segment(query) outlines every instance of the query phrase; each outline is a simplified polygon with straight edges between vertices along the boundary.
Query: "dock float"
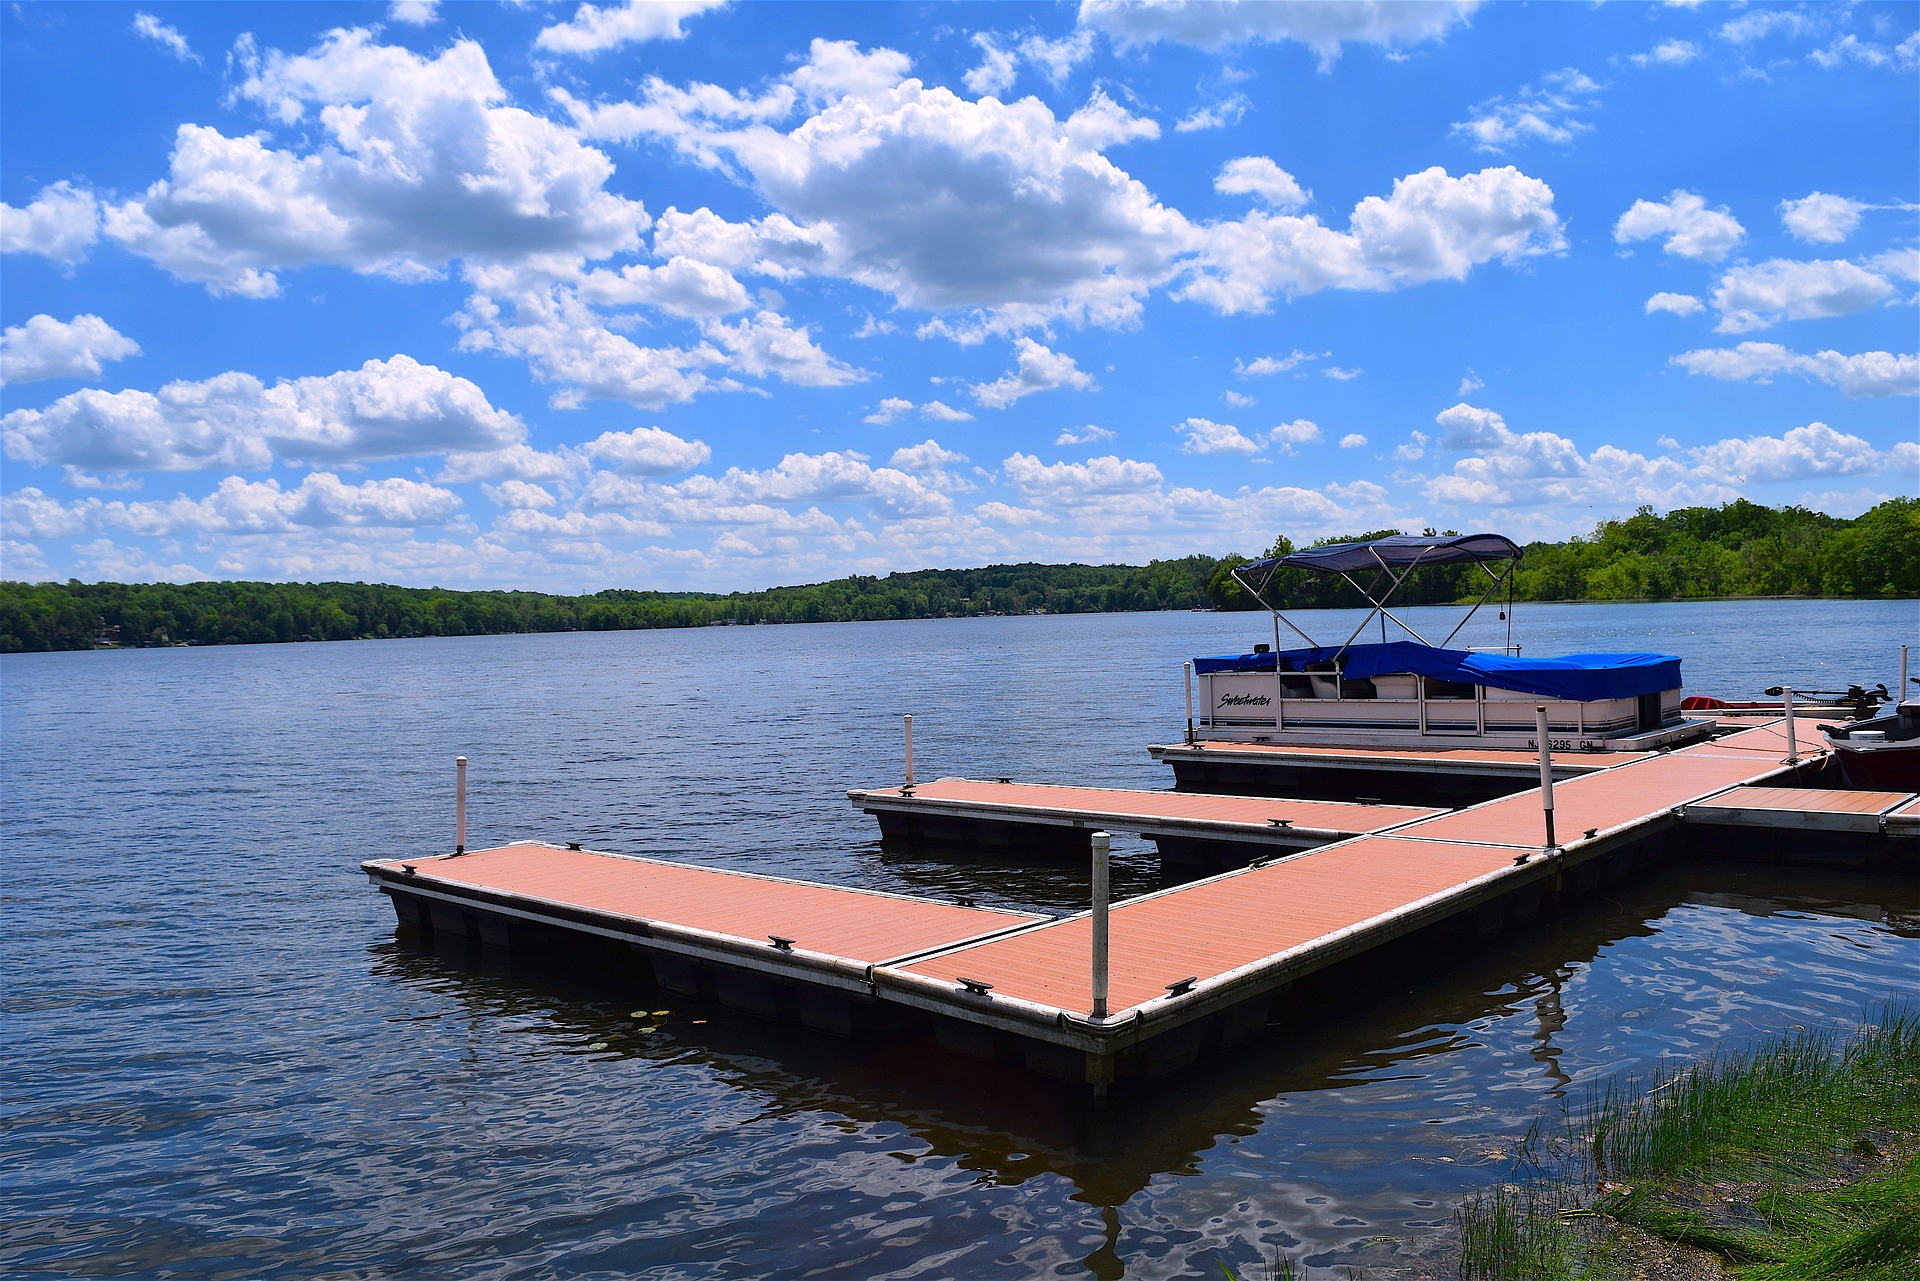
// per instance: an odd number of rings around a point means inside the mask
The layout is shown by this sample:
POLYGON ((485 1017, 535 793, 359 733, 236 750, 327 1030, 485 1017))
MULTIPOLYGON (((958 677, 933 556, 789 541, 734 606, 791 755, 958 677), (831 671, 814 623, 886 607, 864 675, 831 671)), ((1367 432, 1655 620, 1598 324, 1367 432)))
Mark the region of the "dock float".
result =
POLYGON ((1181 862, 1216 862, 1225 857, 1272 856, 1399 827, 1443 812, 1426 807, 1065 786, 951 778, 908 786, 848 790, 851 803, 877 819, 884 838, 948 845, 969 850, 1018 850, 1076 859, 1087 856, 1090 834, 1096 829, 1130 831, 1155 840, 1164 859, 1181 862))
MULTIPOLYGON (((1336 798, 1373 795, 1399 802, 1458 806, 1527 790, 1538 786, 1538 755, 1534 751, 1450 745, 1444 736, 1435 736, 1432 745, 1417 749, 1198 740, 1191 743, 1150 745, 1149 754, 1173 768, 1178 789, 1192 791, 1336 798)), ((1554 752, 1552 767, 1556 780, 1565 780, 1646 758, 1651 752, 1554 752)))
MULTIPOLYGON (((1155 1078, 1259 1033, 1282 996, 1310 977, 1402 941, 1424 948, 1485 936, 1694 848, 1704 828, 1694 815, 1765 809, 1753 802, 1793 781, 1823 754, 1796 755, 1779 721, 1693 746, 1636 757, 1555 785, 1559 843, 1544 841, 1541 792, 1522 792, 1311 848, 1073 916, 1054 918, 533 843, 433 858, 368 860, 361 866, 408 926, 520 948, 596 938, 642 955, 667 990, 712 996, 729 1006, 847 1034, 907 1029, 928 1030, 944 1045, 1103 1089, 1120 1077, 1155 1078)), ((1797 788, 1810 800, 1804 813, 1843 814, 1874 807, 1876 820, 1920 822, 1915 798, 1821 801, 1822 792, 1797 788)))

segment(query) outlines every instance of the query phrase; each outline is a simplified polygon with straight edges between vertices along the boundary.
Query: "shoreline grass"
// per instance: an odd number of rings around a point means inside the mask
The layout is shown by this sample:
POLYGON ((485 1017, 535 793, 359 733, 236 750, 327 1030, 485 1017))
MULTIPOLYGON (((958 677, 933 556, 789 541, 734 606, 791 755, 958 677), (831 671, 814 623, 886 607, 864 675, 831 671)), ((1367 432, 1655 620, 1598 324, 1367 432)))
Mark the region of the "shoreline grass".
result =
POLYGON ((1853 1031, 1793 1029, 1743 1052, 1716 1054, 1680 1069, 1610 1083, 1591 1094, 1559 1143, 1522 1145, 1528 1178, 1467 1199, 1456 1214, 1462 1281, 1558 1281, 1621 1276, 1628 1255, 1705 1252, 1690 1275, 1734 1277, 1744 1281, 1920 1281, 1920 1011, 1901 999, 1878 1007, 1853 1031))

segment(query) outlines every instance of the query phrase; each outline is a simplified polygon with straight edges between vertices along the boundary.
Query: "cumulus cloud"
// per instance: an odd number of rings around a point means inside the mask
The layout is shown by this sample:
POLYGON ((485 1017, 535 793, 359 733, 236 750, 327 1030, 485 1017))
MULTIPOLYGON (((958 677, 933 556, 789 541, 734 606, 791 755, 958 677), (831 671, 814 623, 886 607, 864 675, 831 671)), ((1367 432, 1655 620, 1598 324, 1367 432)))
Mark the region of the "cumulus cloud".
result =
POLYGON ((1070 116, 1065 123, 1064 134, 1075 144, 1097 152, 1125 142, 1160 137, 1160 128, 1156 121, 1134 115, 1115 101, 1102 90, 1096 89, 1085 105, 1070 116))
POLYGON ((1292 455, 1300 445, 1320 442, 1323 433, 1317 424, 1307 419, 1297 419, 1291 422, 1274 426, 1267 434, 1268 440, 1283 453, 1292 455))
POLYGON ((1869 206, 1845 197, 1819 192, 1814 192, 1799 199, 1783 201, 1780 205, 1782 220, 1790 233, 1804 243, 1839 243, 1845 241, 1858 226, 1862 214, 1869 206))
POLYGON ((0 202, 0 253, 34 253, 70 267, 85 258, 88 249, 100 237, 101 211, 94 195, 64 180, 43 187, 34 200, 21 209, 0 202))
POLYGON ((977 96, 1002 95, 1013 86, 1017 72, 1017 57, 1014 50, 1001 48, 990 33, 975 33, 971 40, 981 52, 982 62, 964 74, 963 82, 971 93, 977 96))
POLYGON ((974 416, 967 411, 952 407, 937 399, 916 406, 910 399, 890 397, 882 400, 875 410, 862 420, 868 423, 878 425, 889 425, 907 415, 916 412, 924 419, 948 422, 970 421, 974 416))
POLYGON ((1003 460, 1003 471, 1007 481, 1031 500, 1070 504, 1108 496, 1158 489, 1163 479, 1161 471, 1152 463, 1124 459, 1111 455, 1092 458, 1083 463, 1042 464, 1038 458, 1018 452, 1003 460))
POLYGON ((1721 318, 1716 330, 1727 333, 1741 333, 1766 328, 1781 321, 1839 316, 1866 310, 1891 298, 1896 290, 1886 279, 1849 262, 1837 260, 1796 261, 1775 259, 1753 266, 1736 267, 1725 272, 1712 297, 1721 318))
POLYGON ((1171 428, 1185 437, 1181 447, 1183 453, 1195 455, 1218 455, 1229 454, 1250 457, 1259 453, 1263 445, 1248 437, 1233 425, 1220 423, 1201 417, 1191 417, 1171 428))
POLYGON ((1628 60, 1636 66, 1643 68, 1650 66, 1679 66, 1693 61, 1701 55, 1699 47, 1688 40, 1676 39, 1664 40, 1645 53, 1631 55, 1628 60))
POLYGON ((1677 189, 1664 203, 1640 199, 1616 221, 1613 232, 1616 243, 1625 244, 1663 236, 1665 253, 1705 261, 1716 261, 1725 257, 1743 238, 1746 231, 1727 209, 1709 210, 1703 196, 1677 189))
POLYGON ((1332 353, 1309 353, 1296 349, 1284 357, 1263 356, 1250 361, 1243 361, 1237 358, 1235 362, 1235 373, 1244 377, 1262 377, 1293 370, 1306 362, 1324 359, 1332 353))
POLYGON ((1365 435, 1358 433, 1349 433, 1342 436, 1338 444, 1341 449, 1346 450, 1364 448, 1368 443, 1368 439, 1365 435))
POLYGON ((510 479, 497 484, 482 485, 482 490, 488 499, 498 506, 515 509, 538 510, 554 507, 557 502, 555 495, 544 487, 526 481, 510 479))
POLYGON ((213 467, 264 469, 276 458, 297 462, 353 461, 501 448, 519 441, 525 428, 516 416, 492 406, 477 385, 401 354, 387 361, 370 360, 359 369, 265 385, 249 374, 231 371, 200 382, 174 381, 154 393, 136 390, 113 393, 90 389, 66 395, 46 408, 14 410, 0 420, 0 439, 8 456, 23 461, 109 471, 199 469, 213 467))
POLYGON ((1228 313, 1265 311, 1276 295, 1301 296, 1329 288, 1385 291, 1439 280, 1463 280, 1475 266, 1496 260, 1511 264, 1539 255, 1562 252, 1566 243, 1548 185, 1509 166, 1453 178, 1438 166, 1397 180, 1389 197, 1367 197, 1355 206, 1345 233, 1320 224, 1317 218, 1252 211, 1241 220, 1211 224, 1194 277, 1176 294, 1228 313))
POLYGON ((174 57, 184 62, 188 61, 197 63, 202 60, 192 51, 187 40, 179 31, 146 12, 136 12, 131 28, 134 33, 159 45, 174 57))
POLYGON ((623 3, 604 5, 582 3, 569 21, 542 28, 535 40, 536 47, 553 53, 590 55, 636 42, 685 38, 684 20, 725 4, 727 0, 627 0, 623 3))
POLYGON ((400 477, 349 484, 331 472, 314 472, 290 490, 271 478, 257 483, 230 475, 204 498, 125 502, 87 498, 64 506, 32 487, 8 497, 8 521, 35 537, 73 537, 108 527, 142 537, 281 534, 293 531, 362 528, 414 528, 443 524, 460 512, 461 500, 452 491, 400 477))
POLYGON ((1704 304, 1697 296, 1670 292, 1658 292, 1647 299, 1644 312, 1649 315, 1662 312, 1683 316, 1693 314, 1704 310, 1704 304))
POLYGON ((1330 366, 1321 371, 1323 376, 1338 381, 1350 381, 1361 376, 1364 371, 1359 368, 1345 368, 1334 366, 1330 366))
POLYGON ((101 374, 104 362, 119 360, 140 354, 139 346, 96 315, 82 314, 65 323, 45 314, 34 315, 21 326, 9 326, 0 337, 0 384, 29 382, 52 378, 96 377, 101 374))
POLYGON ((511 261, 538 255, 603 256, 634 248, 649 220, 643 206, 604 189, 614 168, 608 158, 559 125, 509 104, 478 43, 461 38, 431 59, 375 42, 368 30, 334 30, 309 54, 292 56, 273 50, 251 64, 235 95, 291 126, 313 116, 327 144, 308 150, 277 149, 261 133, 231 138, 211 127, 184 123, 176 133, 169 174, 135 198, 105 209, 105 234, 180 278, 200 282, 215 292, 262 298, 279 292, 278 270, 321 263, 410 281, 434 275, 452 260, 511 261))
POLYGON ((1035 393, 1064 387, 1076 390, 1096 389, 1096 385, 1091 375, 1079 370, 1072 357, 1051 350, 1033 339, 1022 337, 1015 340, 1017 368, 991 382, 972 385, 970 391, 978 403, 988 408, 1005 409, 1021 398, 1035 393))
POLYGON ((1158 4, 1139 0, 1081 0, 1080 24, 1102 31, 1122 46, 1167 41, 1212 50, 1243 43, 1292 41, 1315 51, 1322 72, 1330 70, 1347 43, 1372 44, 1395 50, 1442 38, 1476 9, 1480 0, 1355 0, 1351 3, 1276 4, 1233 0, 1164 0, 1158 4))
POLYGON ((1692 373, 1727 381, 1755 381, 1763 384, 1782 374, 1791 374, 1835 386, 1848 397, 1878 397, 1896 395, 1920 395, 1920 356, 1878 351, 1849 355, 1830 350, 1809 354, 1795 352, 1776 343, 1742 342, 1735 347, 1688 351, 1672 358, 1672 363, 1692 373))
POLYGON ((1920 31, 1909 35, 1896 46, 1862 40, 1852 32, 1837 37, 1825 48, 1814 50, 1808 57, 1818 65, 1830 71, 1850 64, 1876 68, 1910 70, 1920 63, 1920 31))
POLYGON ((1222 393, 1221 399, 1229 405, 1238 408, 1249 407, 1258 403, 1256 397, 1240 393, 1231 389, 1222 393))
POLYGON ((608 470, 629 475, 657 475, 689 470, 708 461, 712 455, 711 448, 704 442, 687 440, 657 427, 642 427, 623 432, 607 432, 579 447, 579 453, 608 470))
POLYGON ((1062 430, 1054 441, 1056 446, 1076 446, 1096 443, 1114 439, 1117 433, 1096 425, 1089 424, 1076 428, 1067 428, 1062 430))
POLYGON ((1539 84, 1526 86, 1510 97, 1492 98, 1475 106, 1468 120, 1453 124, 1453 131, 1467 140, 1478 150, 1500 153, 1527 142, 1570 143, 1577 135, 1593 128, 1575 115, 1594 106, 1600 85, 1571 66, 1545 76, 1539 84))
POLYGON ((431 25, 439 20, 439 0, 391 0, 388 11, 388 20, 406 25, 419 26, 431 25))
POLYGON ((1294 177, 1269 158, 1262 156, 1249 156, 1229 160, 1214 180, 1215 189, 1224 194, 1252 194, 1272 208, 1288 211, 1300 208, 1311 201, 1311 193, 1304 190, 1294 177))

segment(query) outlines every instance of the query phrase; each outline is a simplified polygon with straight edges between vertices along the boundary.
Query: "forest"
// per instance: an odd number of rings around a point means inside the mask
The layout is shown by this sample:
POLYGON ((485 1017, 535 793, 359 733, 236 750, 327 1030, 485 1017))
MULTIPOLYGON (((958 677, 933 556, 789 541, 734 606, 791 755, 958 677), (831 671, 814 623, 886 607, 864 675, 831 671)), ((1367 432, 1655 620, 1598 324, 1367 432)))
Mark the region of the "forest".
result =
MULTIPOLYGON (((972 569, 912 571, 729 594, 612 589, 579 596, 496 590, 468 591, 358 583, 28 583, 0 581, 0 652, 198 644, 228 644, 1048 613, 1259 608, 1230 574, 1247 557, 1233 554, 1151 562, 1147 566, 1015 564, 972 569)), ((1741 500, 1719 507, 1680 508, 1659 516, 1647 507, 1564 542, 1528 544, 1513 579, 1515 599, 1539 601, 1695 599, 1740 596, 1920 597, 1920 498, 1895 498, 1849 520, 1795 507, 1771 508, 1741 500)), ((1338 579, 1290 570, 1275 578, 1268 598, 1285 608, 1346 607, 1362 602, 1338 579)), ((1420 571, 1397 598, 1410 605, 1478 598, 1487 579, 1476 565, 1420 571)), ((1283 555, 1295 548, 1284 536, 1256 555, 1283 555)), ((1317 545, 1399 532, 1379 529, 1323 540, 1317 545)))

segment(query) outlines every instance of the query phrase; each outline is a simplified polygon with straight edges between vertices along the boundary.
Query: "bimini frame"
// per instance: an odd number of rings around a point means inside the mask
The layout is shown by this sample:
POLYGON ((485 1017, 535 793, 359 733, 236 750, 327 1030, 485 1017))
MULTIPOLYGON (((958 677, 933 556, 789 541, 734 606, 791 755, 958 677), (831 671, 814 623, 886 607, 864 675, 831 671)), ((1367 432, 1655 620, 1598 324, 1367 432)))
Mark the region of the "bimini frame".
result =
POLYGON ((1291 620, 1267 596, 1276 575, 1288 567, 1339 575, 1371 604, 1371 611, 1338 647, 1333 659, 1341 657, 1375 617, 1380 617, 1383 641, 1388 618, 1423 645, 1434 645, 1388 607, 1394 595, 1416 569, 1426 566, 1470 563, 1479 565, 1489 578, 1488 587, 1437 647, 1444 648, 1503 585, 1507 588, 1507 650, 1512 648, 1512 574, 1523 554, 1520 547, 1502 535, 1485 533, 1465 535, 1398 535, 1359 542, 1331 544, 1241 564, 1232 570, 1233 577, 1275 616, 1276 650, 1281 623, 1314 648, 1325 648, 1291 620), (1364 586, 1354 576, 1372 571, 1371 580, 1364 586))

